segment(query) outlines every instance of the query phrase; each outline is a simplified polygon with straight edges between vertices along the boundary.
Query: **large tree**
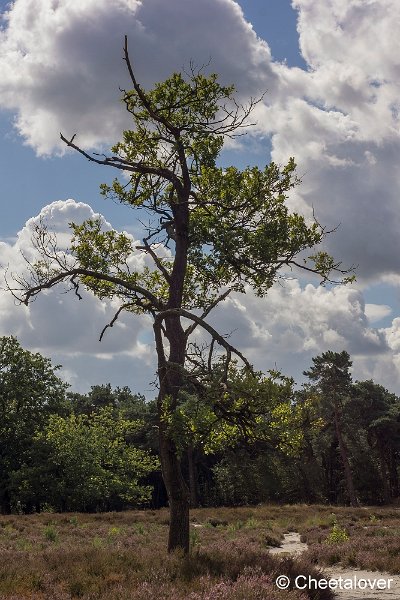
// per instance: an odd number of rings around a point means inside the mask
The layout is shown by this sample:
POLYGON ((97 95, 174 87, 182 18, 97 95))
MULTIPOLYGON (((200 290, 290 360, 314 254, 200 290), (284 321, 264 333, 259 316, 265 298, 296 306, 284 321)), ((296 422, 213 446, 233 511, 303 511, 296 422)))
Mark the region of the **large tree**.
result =
POLYGON ((349 354, 345 351, 339 352, 327 351, 312 359, 313 363, 312 367, 303 373, 312 381, 315 382, 316 386, 321 398, 321 404, 324 410, 325 417, 328 421, 332 420, 338 445, 345 476, 348 495, 352 506, 358 506, 358 501, 356 495, 347 445, 345 438, 343 412, 345 404, 350 400, 352 389, 352 381, 350 370, 352 364, 349 354))
MULTIPOLYGON (((398 496, 398 463, 400 448, 400 399, 395 395, 380 385, 370 380, 355 383, 353 390, 350 417, 357 428, 365 433, 368 445, 371 450, 370 454, 372 459, 377 455, 384 502, 388 503, 398 496)), ((374 497, 377 498, 377 490, 374 490, 374 497)))
POLYGON ((15 337, 0 337, 0 512, 7 513, 11 512, 13 502, 12 485, 13 473, 17 472, 30 456, 36 432, 45 425, 51 414, 62 414, 67 412, 67 404, 65 400, 65 396, 67 385, 56 375, 57 367, 52 366, 51 361, 38 353, 33 353, 23 349, 15 337))
POLYGON ((125 39, 124 56, 133 88, 123 92, 123 101, 134 125, 112 149, 110 155, 90 154, 75 143, 75 136, 61 139, 89 160, 124 172, 130 180, 102 186, 103 194, 150 216, 142 244, 135 247, 129 235, 103 230, 100 219, 71 225, 73 235, 70 250, 62 253, 54 236, 42 222, 37 228, 34 241, 41 257, 13 287, 15 293, 26 305, 43 290, 67 281, 78 296, 81 284, 100 298, 119 299, 120 307, 110 326, 123 310, 152 316, 157 359, 159 444, 162 470, 170 505, 169 549, 189 547, 189 492, 181 468, 180 453, 173 430, 173 416, 179 404, 181 390, 191 388, 202 396, 212 390, 213 406, 221 408, 217 418, 227 417, 234 402, 230 402, 229 365, 234 355, 252 369, 246 359, 226 338, 205 320, 211 311, 231 293, 251 289, 259 296, 265 295, 277 278, 294 269, 300 269, 319 274, 325 282, 333 271, 344 271, 323 251, 310 258, 304 252, 322 241, 327 232, 316 222, 309 223, 299 214, 290 213, 285 203, 288 192, 298 183, 293 158, 282 168, 272 162, 263 169, 248 167, 243 170, 218 167, 216 161, 226 138, 244 131, 255 101, 246 106, 239 106, 233 96, 234 88, 221 85, 215 74, 207 76, 200 70, 181 75, 177 73, 146 91, 136 80, 125 39), (132 256, 139 253, 146 255, 145 267, 132 269, 132 256), (209 340, 208 347, 192 340, 199 328, 209 340), (223 368, 213 369, 216 353, 223 368), (218 382, 212 374, 218 373, 218 382))
POLYGON ((23 507, 34 499, 36 503, 46 503, 56 510, 69 511, 74 510, 82 511, 111 510, 120 509, 127 505, 142 505, 148 502, 151 496, 151 486, 145 485, 140 481, 158 467, 158 460, 147 451, 139 449, 128 443, 129 438, 142 424, 138 421, 125 420, 121 414, 116 414, 112 407, 104 407, 89 416, 85 414, 62 416, 55 414, 50 415, 48 422, 36 433, 31 457, 13 477, 13 482, 17 495, 23 507))

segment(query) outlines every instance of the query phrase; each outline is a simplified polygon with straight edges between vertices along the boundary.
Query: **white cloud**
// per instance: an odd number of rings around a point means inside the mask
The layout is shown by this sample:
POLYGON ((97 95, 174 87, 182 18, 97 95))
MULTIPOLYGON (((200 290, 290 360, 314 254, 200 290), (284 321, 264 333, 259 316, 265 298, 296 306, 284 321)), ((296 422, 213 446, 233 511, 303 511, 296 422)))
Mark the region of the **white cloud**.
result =
POLYGON ((399 272, 398 258, 400 251, 398 198, 400 182, 397 159, 400 149, 400 123, 399 119, 400 75, 397 46, 400 5, 396 0, 329 0, 325 2, 312 2, 308 0, 294 0, 293 4, 299 14, 298 28, 301 50, 310 70, 289 69, 283 65, 279 67, 279 94, 273 98, 268 109, 266 122, 274 134, 272 156, 277 162, 283 162, 289 154, 297 158, 303 182, 292 202, 301 209, 314 206, 318 219, 330 228, 340 225, 338 231, 327 239, 326 247, 335 256, 350 264, 357 264, 359 281, 375 281, 399 272))
POLYGON ((286 374, 294 376, 297 382, 305 381, 302 372, 310 367, 312 358, 328 350, 340 352, 344 349, 349 352, 353 361, 352 373, 355 380, 374 379, 392 391, 400 391, 400 318, 394 319, 391 327, 377 328, 370 325, 371 320, 388 316, 390 308, 386 306, 366 304, 361 290, 351 286, 328 289, 310 284, 303 286, 296 280, 290 280, 283 285, 275 285, 264 299, 255 297, 249 289, 246 294, 233 296, 209 318, 212 323, 221 333, 230 334, 229 339, 256 367, 264 372, 271 368, 277 368, 286 374))
MULTIPOLYGON (((0 35, 0 103, 15 112, 17 128, 27 143, 43 154, 61 151, 57 132, 79 133, 79 144, 96 147, 116 140, 128 122, 118 100, 118 86, 129 86, 122 58, 122 35, 129 34, 131 53, 140 80, 147 86, 188 64, 190 58, 200 65, 212 58, 212 69, 220 73, 224 83, 236 82, 241 98, 268 90, 264 105, 257 106, 257 133, 272 134, 272 157, 282 163, 294 154, 304 181, 291 198, 291 205, 311 215, 313 206, 318 219, 329 228, 341 225, 327 240, 325 247, 346 264, 358 264, 358 276, 362 287, 379 280, 400 286, 400 217, 399 204, 400 174, 397 163, 400 149, 400 65, 397 46, 400 6, 397 0, 292 0, 299 14, 298 28, 301 50, 309 67, 307 71, 272 62, 268 44, 259 40, 233 0, 142 0, 82 0, 73 3, 66 0, 16 0, 0 35)), ((391 328, 373 329, 370 324, 389 314, 384 299, 379 305, 365 304, 361 292, 350 288, 327 290, 295 283, 273 289, 265 303, 249 294, 231 301, 219 316, 225 331, 241 330, 239 341, 264 369, 276 364, 288 373, 308 368, 310 357, 328 348, 347 350, 355 356, 355 376, 365 378, 377 375, 377 380, 400 386, 400 327, 395 317, 391 328)), ((49 333, 50 316, 58 311, 52 295, 39 300, 30 311, 19 309, 18 318, 10 301, 0 300, 0 325, 21 333, 21 341, 62 354, 61 343, 78 354, 80 349, 94 370, 99 369, 88 355, 98 353, 91 341, 104 324, 106 307, 90 299, 79 307, 66 295, 58 313, 77 320, 75 328, 68 329, 63 319, 57 326, 62 334, 49 333), (82 335, 88 319, 94 330, 82 335)), ((151 350, 139 340, 141 327, 133 317, 131 335, 109 336, 100 353, 109 360, 110 352, 137 353, 151 363, 151 350)), ((14 262, 18 248, 28 248, 29 228, 23 229, 15 243, 0 242, 3 262, 14 262)), ((90 210, 61 204, 52 208, 61 228, 72 210, 78 215, 90 210)), ((79 370, 79 359, 70 370, 79 370)))
MULTIPOLYGON (((79 290, 83 298, 81 302, 73 293, 63 293, 63 287, 39 294, 37 299, 27 307, 16 305, 10 293, 0 293, 0 335, 16 335, 22 346, 51 356, 65 367, 65 376, 72 379, 75 389, 86 390, 92 384, 97 382, 92 378, 96 372, 100 382, 108 381, 107 376, 117 385, 123 382, 134 382, 132 368, 123 375, 119 366, 129 361, 137 364, 137 376, 143 367, 151 380, 149 348, 140 338, 147 333, 149 326, 148 320, 124 312, 112 328, 107 331, 101 343, 99 341, 100 334, 105 325, 110 322, 118 307, 118 303, 99 300, 89 293, 79 290), (107 369, 94 362, 102 359, 111 361, 107 369), (116 371, 121 379, 116 381, 116 371), (88 363, 92 363, 92 368, 88 370, 88 363)), ((58 240, 63 240, 66 247, 69 236, 68 222, 72 221, 79 222, 97 216, 87 204, 68 200, 55 202, 43 208, 40 215, 29 220, 19 233, 15 242, 10 244, 2 242, 0 246, 2 269, 8 268, 8 280, 15 273, 23 273, 26 266, 21 253, 28 258, 34 255, 31 238, 34 225, 42 218, 57 235, 58 240)), ((143 260, 135 256, 133 259, 135 268, 141 268, 143 260)), ((141 385, 146 385, 145 381, 141 381, 141 385)), ((106 228, 111 226, 105 222, 106 228)), ((152 365, 153 372, 156 366, 152 365)))
POLYGON ((388 316, 393 312, 390 306, 386 305, 372 304, 365 304, 365 313, 370 323, 377 322, 384 318, 388 316))
MULTIPOLYGON (((365 304, 362 292, 352 287, 341 287, 327 289, 309 284, 303 287, 294 279, 272 288, 266 298, 257 298, 251 291, 231 297, 208 318, 222 334, 231 334, 231 341, 262 371, 275 367, 299 380, 303 370, 309 367, 312 357, 329 349, 340 351, 346 348, 354 359, 354 377, 369 378, 376 372, 379 381, 391 388, 400 384, 400 318, 395 318, 391 327, 384 329, 370 327, 369 320, 378 319, 390 313, 388 306, 365 304)), ((86 292, 81 302, 72 293, 64 294, 62 288, 56 289, 43 293, 28 307, 15 305, 10 294, 2 293, 0 297, 0 335, 16 335, 23 346, 52 357, 55 362, 63 365, 63 373, 75 389, 85 391, 93 384, 110 381, 115 385, 129 385, 136 390, 147 390, 150 396, 155 393, 149 384, 154 378, 156 365, 150 319, 124 313, 99 344, 99 334, 115 313, 118 305, 114 302, 101 302, 86 292)), ((15 242, 1 244, 2 267, 8 266, 10 272, 21 272, 25 268, 21 253, 28 257, 33 252, 31 240, 32 228, 43 218, 65 243, 68 237, 68 224, 72 219, 76 222, 97 216, 87 204, 68 200, 55 202, 43 208, 40 215, 29 220, 19 233, 15 242)), ((140 269, 142 265, 135 255, 135 267, 140 269)))
POLYGON ((126 67, 122 59, 123 34, 129 35, 130 52, 139 80, 145 86, 164 79, 173 72, 189 66, 191 60, 200 66, 211 61, 211 68, 220 73, 226 83, 238 82, 239 90, 257 94, 271 84, 270 52, 266 43, 258 40, 250 25, 244 20, 241 10, 233 0, 172 1, 156 0, 82 0, 78 2, 46 0, 16 0, 7 16, 6 26, 0 34, 0 104, 16 112, 16 125, 21 135, 40 154, 64 150, 59 138, 60 130, 68 137, 77 131, 80 145, 89 147, 117 141, 123 129, 129 127, 129 120, 120 103, 120 87, 130 87, 126 67))

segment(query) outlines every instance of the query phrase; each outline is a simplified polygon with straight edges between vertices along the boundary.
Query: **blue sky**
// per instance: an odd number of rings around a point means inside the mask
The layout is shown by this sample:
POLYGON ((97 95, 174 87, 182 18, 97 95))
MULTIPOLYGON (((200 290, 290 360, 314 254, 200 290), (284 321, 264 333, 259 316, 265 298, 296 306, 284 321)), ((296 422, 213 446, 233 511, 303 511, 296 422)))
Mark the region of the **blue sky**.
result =
MULTIPOLYGON (((399 110, 400 104, 396 22, 400 9, 396 0, 373 2, 330 0, 324 3, 294 0, 241 0, 242 14, 234 0, 187 0, 183 10, 181 0, 143 0, 140 7, 136 0, 83 0, 78 4, 62 0, 16 0, 0 33, 0 173, 1 177, 0 264, 21 269, 20 250, 26 251, 30 242, 26 222, 44 210, 62 230, 69 220, 89 217, 92 211, 101 213, 112 225, 137 235, 140 227, 132 212, 102 199, 97 188, 114 175, 76 155, 63 152, 58 133, 79 134, 80 143, 87 148, 106 148, 128 124, 118 104, 119 88, 125 76, 121 59, 121 38, 129 32, 138 73, 147 86, 193 59, 201 63, 210 59, 223 80, 235 83, 241 100, 268 90, 263 104, 257 110, 254 132, 240 146, 224 148, 221 164, 262 164, 272 158, 281 163, 294 154, 304 182, 289 201, 292 208, 310 216, 313 210, 328 228, 340 227, 327 241, 327 250, 346 264, 357 264, 357 284, 349 288, 321 290, 315 281, 290 282, 284 289, 276 287, 265 301, 248 294, 228 303, 216 318, 227 331, 234 331, 252 361, 265 370, 274 366, 298 378, 316 354, 328 349, 347 349, 354 358, 354 377, 361 379, 373 378, 400 393, 399 218, 399 178, 396 159, 400 146, 399 110), (80 204, 64 203, 69 198, 80 204)), ((37 301, 29 311, 19 308, 3 292, 0 296, 0 334, 17 334, 24 346, 46 353, 64 366, 64 375, 76 389, 84 390, 96 383, 128 384, 134 389, 147 390, 155 368, 148 326, 130 317, 123 317, 119 328, 100 347, 96 337, 113 309, 87 297, 86 305, 55 293, 37 301)), ((0 0, 1 13, 9 3, 0 0)))

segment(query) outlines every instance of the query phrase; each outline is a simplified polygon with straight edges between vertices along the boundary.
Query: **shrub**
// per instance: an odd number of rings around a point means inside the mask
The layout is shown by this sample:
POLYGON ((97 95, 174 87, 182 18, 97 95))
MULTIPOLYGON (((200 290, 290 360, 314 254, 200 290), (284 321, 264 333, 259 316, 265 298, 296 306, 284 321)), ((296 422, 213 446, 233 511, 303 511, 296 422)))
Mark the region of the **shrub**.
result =
POLYGON ((327 542, 331 544, 335 544, 344 542, 348 541, 349 537, 349 536, 346 530, 336 523, 335 523, 332 528, 327 538, 327 542))

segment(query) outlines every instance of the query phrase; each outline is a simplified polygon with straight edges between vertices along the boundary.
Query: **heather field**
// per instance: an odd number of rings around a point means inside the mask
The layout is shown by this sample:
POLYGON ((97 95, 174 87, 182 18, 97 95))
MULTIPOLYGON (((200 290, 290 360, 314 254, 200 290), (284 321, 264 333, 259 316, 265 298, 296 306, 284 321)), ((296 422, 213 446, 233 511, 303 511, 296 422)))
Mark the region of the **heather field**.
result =
POLYGON ((356 509, 320 506, 263 506, 254 507, 198 509, 191 512, 191 551, 188 557, 166 553, 168 514, 167 510, 94 514, 53 514, 0 516, 0 598, 12 600, 64 600, 76 598, 95 600, 155 600, 160 599, 187 600, 294 600, 299 599, 328 600, 333 597, 329 591, 301 592, 292 590, 278 591, 274 582, 277 574, 317 574, 326 566, 356 567, 400 573, 400 510, 395 508, 378 508, 356 509), (297 530, 310 547, 300 558, 270 556, 269 547, 279 545, 284 533, 297 530))

